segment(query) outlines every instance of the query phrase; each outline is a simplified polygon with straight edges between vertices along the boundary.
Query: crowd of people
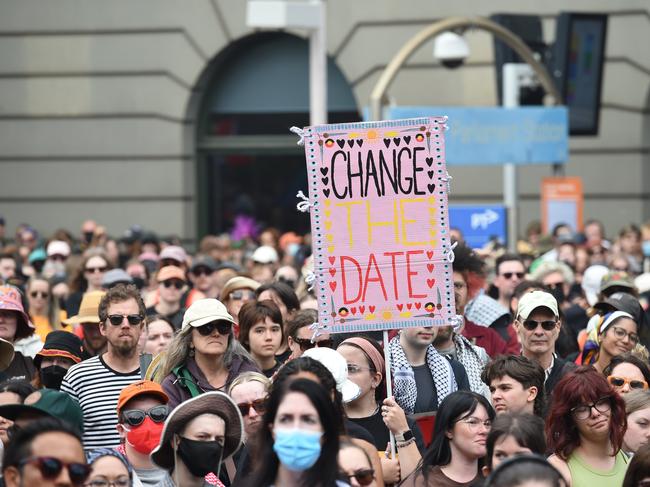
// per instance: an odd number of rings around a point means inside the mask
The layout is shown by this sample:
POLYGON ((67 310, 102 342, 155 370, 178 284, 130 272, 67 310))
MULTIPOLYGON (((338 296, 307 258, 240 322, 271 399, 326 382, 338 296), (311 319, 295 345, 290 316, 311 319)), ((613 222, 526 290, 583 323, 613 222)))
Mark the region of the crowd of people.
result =
POLYGON ((0 217, 0 440, 3 486, 148 487, 239 486, 340 487, 349 486, 648 487, 650 481, 650 226, 627 225, 610 242, 598 220, 588 221, 579 235, 559 224, 547 238, 532 224, 514 254, 493 244, 472 251, 454 228, 453 287, 457 314, 462 317, 451 326, 393 329, 386 344, 378 332, 340 334, 314 333, 319 314, 308 276, 314 271, 309 237, 270 229, 239 236, 206 236, 191 255, 177 238, 164 239, 135 225, 117 240, 94 221, 83 222, 79 236, 62 229, 45 238, 29 225, 20 225, 10 238, 0 217))

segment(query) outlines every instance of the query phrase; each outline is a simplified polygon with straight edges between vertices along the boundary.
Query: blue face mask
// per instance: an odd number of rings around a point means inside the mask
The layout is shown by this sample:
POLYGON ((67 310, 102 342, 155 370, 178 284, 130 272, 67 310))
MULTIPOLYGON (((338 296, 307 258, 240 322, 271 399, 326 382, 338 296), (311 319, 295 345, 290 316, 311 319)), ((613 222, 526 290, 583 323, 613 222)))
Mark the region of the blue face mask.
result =
POLYGON ((321 439, 322 433, 313 431, 297 429, 276 429, 273 449, 278 456, 281 463, 288 469, 292 471, 305 471, 314 465, 320 456, 321 450, 321 439))
POLYGON ((642 242, 642 251, 644 256, 649 257, 650 257, 650 240, 648 240, 642 242))

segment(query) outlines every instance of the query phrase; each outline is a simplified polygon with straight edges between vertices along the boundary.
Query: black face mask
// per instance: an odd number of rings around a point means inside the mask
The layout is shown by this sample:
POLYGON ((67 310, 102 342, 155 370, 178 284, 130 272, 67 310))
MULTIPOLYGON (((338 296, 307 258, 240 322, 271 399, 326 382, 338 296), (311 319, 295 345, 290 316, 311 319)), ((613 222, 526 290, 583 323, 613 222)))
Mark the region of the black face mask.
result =
POLYGON ((138 277, 132 277, 133 283, 136 287, 139 290, 143 289, 145 282, 146 281, 142 278, 138 277))
POLYGON ((564 291, 563 286, 555 286, 551 291, 551 293, 555 298, 558 304, 559 305, 565 301, 566 297, 564 291))
POLYGON ((56 365, 51 365, 53 366, 43 367, 40 371, 41 381, 44 387, 50 389, 54 389, 59 390, 63 379, 66 374, 68 370, 66 368, 56 365))
POLYGON ((223 448, 221 444, 217 441, 197 441, 181 437, 178 448, 178 454, 192 475, 201 478, 211 472, 217 474, 222 460, 223 448))
POLYGON ((83 235, 85 242, 89 244, 92 240, 94 235, 94 232, 84 232, 83 235))

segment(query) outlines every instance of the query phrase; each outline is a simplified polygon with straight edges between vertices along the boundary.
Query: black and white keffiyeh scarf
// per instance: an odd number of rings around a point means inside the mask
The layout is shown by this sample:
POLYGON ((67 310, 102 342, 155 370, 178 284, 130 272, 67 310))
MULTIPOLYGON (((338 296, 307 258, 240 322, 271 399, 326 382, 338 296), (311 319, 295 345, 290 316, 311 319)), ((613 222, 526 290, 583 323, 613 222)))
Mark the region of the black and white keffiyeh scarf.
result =
MULTIPOLYGON (((393 373, 393 391, 396 402, 402 407, 407 414, 413 414, 417 396, 417 386, 413 370, 405 355, 400 342, 400 336, 398 335, 389 342, 389 351, 391 368, 393 373)), ((438 406, 446 396, 458 389, 457 383, 450 362, 443 356, 438 353, 431 344, 427 349, 426 361, 432 375, 437 394, 438 406)))
POLYGON ((468 339, 461 335, 454 333, 453 340, 455 346, 457 359, 465 368, 469 381, 471 391, 479 393, 482 393, 485 386, 481 379, 481 374, 485 365, 476 349, 468 339))

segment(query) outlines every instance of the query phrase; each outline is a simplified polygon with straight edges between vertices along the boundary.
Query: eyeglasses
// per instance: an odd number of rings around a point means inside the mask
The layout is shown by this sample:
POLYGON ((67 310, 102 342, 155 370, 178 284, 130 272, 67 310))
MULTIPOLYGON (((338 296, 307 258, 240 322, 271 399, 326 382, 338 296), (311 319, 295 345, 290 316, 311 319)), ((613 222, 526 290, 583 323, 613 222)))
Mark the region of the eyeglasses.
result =
POLYGON ((491 428, 492 422, 490 419, 484 420, 483 421, 475 417, 469 417, 456 421, 467 424, 470 430, 477 430, 480 425, 489 430, 491 428))
POLYGON ((523 320, 522 324, 527 331, 533 331, 537 329, 537 327, 541 325, 542 328, 547 331, 550 331, 556 328, 557 322, 553 320, 538 321, 534 320, 528 320, 523 320))
POLYGON ((213 270, 206 268, 202 267, 198 267, 192 271, 193 274, 198 277, 203 275, 208 276, 212 275, 213 274, 213 270))
POLYGON ((514 275, 518 279, 523 279, 525 273, 521 272, 505 272, 502 274, 501 275, 507 279, 511 279, 514 275))
POLYGON ((86 487, 128 487, 131 485, 129 477, 120 477, 120 478, 110 481, 107 479, 96 479, 89 481, 86 485, 86 487))
POLYGON ((648 385, 646 381, 630 379, 625 377, 612 376, 610 375, 607 379, 610 384, 615 387, 622 387, 626 384, 628 384, 630 389, 647 389, 648 385))
POLYGON ((603 397, 593 403, 580 405, 575 407, 570 410, 576 419, 581 420, 587 419, 591 414, 592 408, 595 408, 598 412, 603 413, 609 412, 611 409, 611 402, 610 397, 603 397))
POLYGON ((264 414, 266 410, 267 397, 262 398, 246 403, 238 403, 237 405, 243 417, 248 416, 251 408, 255 410, 258 414, 264 414))
POLYGON ((365 486, 370 485, 373 481, 375 477, 374 474, 374 469, 370 468, 371 469, 360 469, 356 470, 351 474, 341 471, 339 475, 349 480, 350 480, 354 477, 360 486, 365 486))
POLYGON ((33 298, 41 297, 40 298, 46 299, 49 297, 49 293, 48 292, 38 291, 31 291, 29 295, 33 298))
POLYGON ((231 332, 232 326, 231 322, 223 321, 214 321, 196 328, 199 333, 203 336, 210 336, 215 329, 222 335, 227 335, 231 332))
POLYGON ((126 410, 121 413, 124 422, 131 426, 137 426, 143 423, 146 417, 149 416, 154 423, 163 423, 166 419, 169 413, 169 409, 167 405, 157 405, 146 411, 138 409, 134 409, 126 410))
POLYGON ((162 282, 165 288, 169 288, 174 287, 178 290, 180 290, 184 287, 185 283, 183 281, 177 280, 167 280, 162 282))
POLYGON ((635 333, 630 333, 628 332, 624 329, 620 327, 616 326, 612 326, 612 328, 616 337, 616 338, 621 339, 621 340, 626 338, 627 337, 629 338, 630 342, 636 345, 639 341, 639 336, 635 333))
POLYGON ((231 292, 229 296, 231 300, 254 300, 256 297, 254 291, 249 291, 238 290, 231 292))
POLYGON ((108 316, 108 320, 112 325, 117 326, 121 325, 125 317, 131 326, 136 326, 142 323, 144 319, 143 315, 135 314, 123 315, 117 314, 113 314, 108 316))
POLYGON ((349 364, 347 368, 348 372, 348 374, 352 374, 353 375, 358 373, 364 370, 369 370, 367 371, 373 370, 369 367, 364 367, 351 364, 349 364))
POLYGON ((67 468, 70 479, 75 486, 81 487, 90 474, 91 470, 91 466, 84 463, 66 463, 54 457, 37 456, 27 458, 20 461, 17 465, 21 468, 28 464, 34 464, 38 469, 44 479, 53 480, 59 475, 64 467, 67 468))
POLYGON ((315 347, 320 348, 334 348, 334 343, 332 339, 327 339, 314 342, 310 339, 306 338, 293 338, 292 336, 292 340, 299 345, 302 351, 306 351, 315 347))
POLYGON ((85 272, 93 274, 94 273, 102 273, 106 271, 107 270, 107 266, 102 266, 98 267, 89 267, 85 268, 85 272))

